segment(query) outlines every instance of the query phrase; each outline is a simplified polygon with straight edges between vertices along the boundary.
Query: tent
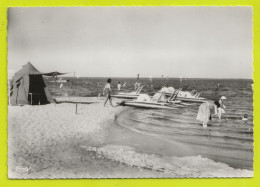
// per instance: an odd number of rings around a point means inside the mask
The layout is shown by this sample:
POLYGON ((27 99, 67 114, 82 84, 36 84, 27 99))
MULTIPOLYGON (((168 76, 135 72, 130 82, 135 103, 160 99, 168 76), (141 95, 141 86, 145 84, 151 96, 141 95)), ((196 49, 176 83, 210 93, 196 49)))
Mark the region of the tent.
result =
POLYGON ((10 87, 10 104, 13 105, 27 104, 36 105, 41 104, 46 104, 55 102, 46 86, 41 73, 29 62, 20 70, 21 71, 16 72, 11 82, 10 87))

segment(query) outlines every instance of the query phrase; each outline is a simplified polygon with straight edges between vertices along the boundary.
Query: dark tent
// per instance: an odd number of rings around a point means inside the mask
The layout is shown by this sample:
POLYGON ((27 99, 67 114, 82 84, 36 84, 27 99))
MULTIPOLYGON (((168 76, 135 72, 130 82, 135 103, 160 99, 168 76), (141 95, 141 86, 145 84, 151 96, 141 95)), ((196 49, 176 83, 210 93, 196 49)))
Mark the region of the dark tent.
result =
POLYGON ((16 72, 11 82, 10 89, 10 105, 29 104, 35 105, 42 104, 46 104, 54 102, 53 98, 52 98, 50 93, 47 88, 43 79, 42 73, 40 73, 29 61, 20 71, 16 72))

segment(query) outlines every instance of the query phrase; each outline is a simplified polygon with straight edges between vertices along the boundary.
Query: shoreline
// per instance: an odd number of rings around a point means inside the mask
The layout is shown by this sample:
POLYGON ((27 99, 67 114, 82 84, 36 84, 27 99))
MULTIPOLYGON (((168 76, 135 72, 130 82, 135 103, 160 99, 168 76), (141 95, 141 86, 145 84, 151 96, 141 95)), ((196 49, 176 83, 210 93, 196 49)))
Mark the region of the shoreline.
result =
MULTIPOLYGON (((75 104, 68 103, 28 106, 10 106, 8 112, 8 177, 14 179, 32 179, 79 178, 192 178, 203 177, 207 178, 218 177, 249 177, 253 176, 253 171, 241 170, 234 169, 222 163, 218 163, 206 158, 199 157, 169 157, 166 161, 153 154, 146 154, 137 152, 132 147, 113 145, 108 145, 106 142, 109 130, 112 126, 119 128, 115 122, 115 117, 119 116, 129 109, 121 106, 115 107, 103 107, 103 97, 97 100, 97 97, 88 98, 82 97, 71 97, 69 101, 78 102, 93 102, 90 104, 78 104, 78 114, 75 114, 75 104), (31 169, 26 172, 21 172, 17 171, 17 166, 23 168, 27 167, 31 169), (208 169, 204 166, 208 166, 219 169, 218 173, 208 169), (182 168, 183 163, 188 163, 182 168), (197 170, 202 167, 205 170, 197 170)), ((63 101, 67 98, 59 98, 58 101, 63 101)), ((117 102, 114 98, 113 103, 117 102)))

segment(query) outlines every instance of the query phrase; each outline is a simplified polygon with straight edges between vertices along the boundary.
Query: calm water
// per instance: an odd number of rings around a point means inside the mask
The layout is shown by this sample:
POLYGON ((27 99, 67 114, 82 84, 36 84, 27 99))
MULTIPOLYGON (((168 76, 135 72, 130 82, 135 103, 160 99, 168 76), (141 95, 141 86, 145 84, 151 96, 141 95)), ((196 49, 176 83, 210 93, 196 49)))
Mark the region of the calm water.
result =
MULTIPOLYGON (((201 97, 206 97, 207 99, 216 100, 222 95, 227 97, 226 105, 227 107, 226 112, 221 120, 214 118, 207 128, 203 128, 201 124, 196 119, 198 109, 198 105, 176 110, 156 110, 154 109, 148 110, 129 107, 117 118, 115 126, 111 127, 106 144, 129 146, 135 148, 136 152, 154 154, 163 158, 165 156, 195 156, 200 155, 218 162, 225 163, 235 168, 253 169, 253 93, 251 85, 253 80, 223 80, 201 79, 189 79, 181 81, 177 79, 154 79, 152 88, 149 79, 141 79, 142 84, 145 86, 142 92, 151 95, 156 92, 164 85, 172 86, 176 88, 182 87, 185 90, 190 91, 194 89, 201 92, 201 97), (244 114, 248 114, 248 121, 241 120, 244 114)), ((61 85, 47 82, 48 87, 51 87, 53 95, 61 95, 65 94, 83 96, 95 96, 99 93, 101 93, 106 80, 101 78, 94 78, 90 79, 84 78, 72 80, 75 82, 63 83, 62 89, 58 87, 61 85)), ((113 79, 112 87, 116 90, 116 85, 119 80, 122 83, 126 82, 126 87, 122 88, 127 91, 133 90, 133 85, 137 79, 125 79, 113 79)))

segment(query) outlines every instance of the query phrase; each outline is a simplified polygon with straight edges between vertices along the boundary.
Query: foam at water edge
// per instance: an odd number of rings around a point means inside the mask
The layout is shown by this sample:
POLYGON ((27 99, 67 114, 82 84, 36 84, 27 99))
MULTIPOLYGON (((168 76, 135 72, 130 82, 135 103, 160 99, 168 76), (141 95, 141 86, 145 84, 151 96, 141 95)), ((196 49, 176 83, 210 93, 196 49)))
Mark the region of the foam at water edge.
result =
POLYGON ((235 169, 231 167, 226 164, 220 163, 200 156, 178 157, 174 157, 162 158, 156 155, 151 155, 140 153, 135 152, 134 149, 126 146, 121 146, 107 145, 107 146, 96 148, 98 147, 92 147, 80 146, 88 151, 92 151, 96 153, 100 157, 105 157, 115 161, 123 163, 128 165, 145 169, 150 169, 155 171, 162 172, 173 175, 173 177, 185 178, 189 177, 193 178, 197 177, 202 178, 213 178, 223 177, 227 178, 236 177, 253 177, 253 171, 243 169, 235 169))

